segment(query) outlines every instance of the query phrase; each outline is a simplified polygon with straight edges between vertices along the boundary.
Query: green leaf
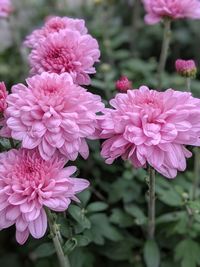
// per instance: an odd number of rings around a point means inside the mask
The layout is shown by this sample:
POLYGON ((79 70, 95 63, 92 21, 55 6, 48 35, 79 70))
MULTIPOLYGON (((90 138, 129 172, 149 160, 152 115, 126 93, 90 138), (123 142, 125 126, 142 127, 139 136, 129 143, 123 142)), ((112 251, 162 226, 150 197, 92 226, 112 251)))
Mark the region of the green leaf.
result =
POLYGON ((70 262, 72 267, 91 267, 95 266, 94 263, 95 259, 95 255, 84 248, 79 248, 77 247, 70 255, 70 262))
POLYGON ((177 261, 181 261, 181 267, 197 267, 197 264, 200 264, 200 247, 198 243, 190 239, 186 239, 182 241, 176 246, 175 253, 175 260, 177 261))
POLYGON ((88 205, 87 210, 89 212, 97 212, 106 210, 108 208, 108 204, 98 201, 100 202, 94 202, 88 205))
POLYGON ((47 243, 44 243, 37 247, 33 252, 37 258, 41 258, 50 256, 54 254, 55 253, 55 249, 53 243, 51 242, 47 243))
POLYGON ((119 241, 123 239, 123 237, 116 227, 115 227, 110 223, 108 218, 105 214, 101 213, 97 214, 95 214, 90 216, 90 218, 92 225, 91 231, 93 232, 94 236, 98 236, 98 240, 99 238, 101 242, 102 241, 102 237, 105 237, 110 240, 115 241, 119 241))
POLYGON ((125 205, 125 211, 136 219, 136 223, 139 225, 142 225, 146 223, 147 219, 142 210, 137 206, 133 204, 127 204, 129 205, 125 205))
POLYGON ((84 235, 77 235, 74 237, 77 241, 77 246, 79 247, 83 247, 88 245, 91 241, 91 240, 88 236, 84 235))
POLYGON ((147 240, 144 246, 144 259, 147 267, 159 267, 160 261, 160 253, 159 248, 157 244, 154 240, 147 240))
POLYGON ((74 205, 70 205, 69 209, 68 210, 69 214, 75 219, 77 223, 81 225, 84 229, 89 229, 91 226, 91 224, 87 217, 85 215, 85 210, 84 210, 79 207, 74 205))
POLYGON ((120 226, 121 227, 128 227, 134 225, 134 219, 129 215, 123 211, 117 208, 112 210, 112 215, 110 216, 110 220, 111 222, 116 224, 120 226))
POLYGON ((182 198, 181 196, 177 191, 174 186, 173 181, 172 182, 166 181, 163 179, 158 179, 158 181, 156 185, 156 191, 158 198, 159 199, 166 204, 170 206, 175 206, 175 207, 184 205, 183 204, 182 198))
POLYGON ((173 222, 177 221, 183 218, 185 218, 186 212, 184 211, 178 211, 180 212, 175 212, 167 213, 158 217, 157 216, 156 223, 159 224, 173 222))

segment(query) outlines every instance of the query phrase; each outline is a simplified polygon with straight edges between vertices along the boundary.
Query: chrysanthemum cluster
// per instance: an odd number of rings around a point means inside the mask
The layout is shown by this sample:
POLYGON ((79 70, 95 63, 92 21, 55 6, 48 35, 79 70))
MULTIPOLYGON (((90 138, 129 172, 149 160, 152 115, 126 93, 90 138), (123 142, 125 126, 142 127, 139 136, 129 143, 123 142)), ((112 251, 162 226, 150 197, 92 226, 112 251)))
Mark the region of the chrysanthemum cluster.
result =
POLYGON ((46 23, 42 29, 34 31, 25 41, 25 45, 32 48, 29 58, 29 62, 31 67, 31 75, 40 74, 43 72, 56 73, 60 74, 65 72, 70 74, 73 78, 74 82, 78 84, 85 85, 91 84, 89 74, 95 74, 94 62, 98 62, 100 55, 99 47, 97 41, 92 36, 88 34, 83 20, 67 18, 51 17, 53 18, 48 19, 46 23))
POLYGON ((159 22, 161 19, 165 18, 169 18, 174 20, 177 19, 187 18, 194 19, 200 19, 200 1, 198 0, 143 0, 144 6, 146 10, 147 14, 145 18, 146 23, 150 24, 154 24, 159 22))
POLYGON ((169 89, 165 92, 158 92, 153 90, 149 90, 145 85, 136 90, 130 90, 125 94, 117 94, 115 98, 110 101, 112 109, 109 108, 104 111, 104 115, 100 121, 100 126, 102 130, 100 135, 102 139, 107 139, 103 144, 101 155, 105 158, 107 163, 111 164, 116 158, 121 157, 126 160, 129 159, 135 168, 146 167, 148 163, 159 172, 169 178, 174 178, 177 174, 177 170, 182 171, 186 169, 186 158, 191 157, 191 152, 186 149, 185 145, 200 145, 200 100, 192 97, 190 93, 176 91, 169 89))
POLYGON ((67 18, 54 17, 47 20, 43 28, 36 30, 25 40, 25 45, 32 49, 29 59, 32 67, 31 73, 35 75, 26 80, 27 85, 17 84, 13 86, 8 96, 4 83, 0 83, 0 111, 3 116, 0 121, 2 127, 0 135, 20 141, 20 150, 12 149, 8 152, 0 154, 0 230, 16 224, 16 239, 21 244, 25 243, 30 233, 35 239, 43 236, 47 227, 46 207, 54 211, 65 211, 72 200, 78 201, 75 195, 89 186, 89 181, 82 179, 78 179, 69 177, 76 171, 75 167, 63 167, 70 160, 75 160, 80 153, 85 160, 88 156, 89 151, 86 139, 94 138, 97 126, 97 113, 101 112, 104 107, 100 97, 89 92, 79 84, 90 84, 89 74, 95 73, 94 63, 99 59, 100 54, 97 41, 88 34, 83 20, 67 18))

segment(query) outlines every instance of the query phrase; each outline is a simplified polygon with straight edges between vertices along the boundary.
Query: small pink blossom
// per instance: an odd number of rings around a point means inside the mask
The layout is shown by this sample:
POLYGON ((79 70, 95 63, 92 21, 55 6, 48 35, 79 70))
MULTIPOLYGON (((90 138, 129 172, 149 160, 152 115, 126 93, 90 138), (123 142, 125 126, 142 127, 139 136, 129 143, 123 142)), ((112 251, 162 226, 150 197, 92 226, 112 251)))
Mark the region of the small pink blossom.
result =
POLYGON ((176 60, 175 64, 176 70, 179 74, 185 77, 195 77, 197 72, 197 68, 194 60, 185 60, 179 59, 177 60, 176 60))
POLYGON ((147 163, 168 178, 174 178, 177 174, 177 170, 184 171, 186 167, 186 158, 191 157, 191 152, 186 149, 185 145, 200 145, 200 100, 192 97, 190 93, 184 92, 180 92, 169 89, 165 92, 159 92, 152 90, 145 86, 141 86, 138 90, 128 90, 126 94, 117 94, 115 98, 110 101, 112 109, 106 108, 100 122, 101 133, 100 138, 107 139, 103 144, 101 155, 106 159, 106 163, 111 164, 116 158, 121 157, 125 160, 129 159, 135 168, 146 167, 147 163))
POLYGON ((100 56, 100 53, 97 41, 88 34, 82 35, 77 31, 68 30, 64 30, 48 35, 40 44, 40 45, 33 49, 29 57, 29 60, 32 74, 39 74, 43 72, 56 73, 68 73, 72 76, 74 81, 78 84, 82 84, 87 85, 91 83, 89 75, 95 73, 94 63, 97 62, 100 56))
POLYGON ((173 19, 180 19, 185 18, 196 19, 200 19, 200 1, 198 0, 143 0, 144 6, 146 10, 147 14, 145 17, 145 20, 147 24, 153 24, 157 23, 162 19, 166 17, 173 19))
POLYGON ((0 207, 0 229, 8 228, 12 225, 16 224, 16 238, 18 243, 24 244, 30 234, 35 238, 40 238, 45 234, 47 227, 47 217, 44 207, 48 207, 50 210, 61 212, 67 209, 72 200, 79 201, 75 195, 85 189, 89 186, 89 182, 83 179, 70 177, 76 171, 76 167, 69 167, 63 168, 65 164, 65 160, 58 155, 54 155, 49 161, 44 161, 40 156, 37 150, 25 150, 27 149, 14 150, 14 149, 0 154, 0 196, 1 200, 0 207))
POLYGON ((33 48, 38 45, 42 41, 50 34, 52 33, 59 32, 62 30, 66 29, 74 31, 78 31, 81 35, 87 34, 87 29, 85 26, 85 21, 81 19, 75 19, 67 17, 50 16, 46 21, 43 27, 39 29, 34 30, 26 39, 24 43, 24 45, 30 48, 33 48))
POLYGON ((57 150, 59 151, 70 160, 75 160, 79 153, 86 159, 89 153, 88 146, 86 142, 86 138, 92 139, 96 129, 96 123, 97 117, 96 113, 100 112, 104 107, 100 97, 89 92, 85 89, 73 83, 71 76, 66 73, 59 75, 54 73, 50 74, 45 72, 40 75, 35 76, 26 80, 28 85, 18 84, 12 87, 12 92, 7 98, 8 107, 5 112, 5 116, 7 127, 10 130, 12 138, 22 141, 22 148, 32 149, 38 147, 40 154, 43 159, 48 160, 52 157, 57 150))
POLYGON ((13 8, 10 0, 1 0, 0 3, 0 17, 7 17, 13 12, 13 8))
POLYGON ((6 98, 8 94, 8 91, 7 93, 6 87, 4 82, 0 82, 0 113, 3 113, 7 106, 6 102, 6 98))
POLYGON ((129 81, 128 77, 124 76, 122 76, 116 83, 116 89, 121 92, 123 93, 124 92, 128 92, 126 91, 132 88, 132 84, 131 81, 129 81))

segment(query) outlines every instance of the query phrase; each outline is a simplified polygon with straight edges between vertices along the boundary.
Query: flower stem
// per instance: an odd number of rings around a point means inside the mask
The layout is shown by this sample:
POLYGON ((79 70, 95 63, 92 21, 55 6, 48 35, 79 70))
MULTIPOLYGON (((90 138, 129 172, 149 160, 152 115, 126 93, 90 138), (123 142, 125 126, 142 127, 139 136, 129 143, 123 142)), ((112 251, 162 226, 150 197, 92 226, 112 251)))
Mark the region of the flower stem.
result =
POLYGON ((70 263, 68 257, 65 255, 64 254, 62 247, 62 242, 63 244, 62 238, 60 232, 58 228, 58 226, 55 221, 55 219, 53 215, 49 209, 46 209, 48 220, 48 222, 51 234, 53 238, 53 241, 56 252, 59 260, 60 266, 61 267, 70 267, 70 263))
POLYGON ((189 77, 186 78, 187 91, 190 92, 191 92, 191 78, 189 77))
POLYGON ((148 208, 148 238, 150 239, 154 239, 155 231, 155 171, 150 165, 148 170, 149 174, 149 191, 148 208))
POLYGON ((159 63, 157 72, 158 82, 158 89, 160 89, 161 91, 162 85, 162 77, 165 67, 168 54, 169 47, 170 43, 171 31, 171 20, 168 18, 167 17, 164 21, 164 31, 163 36, 162 49, 161 51, 159 63))

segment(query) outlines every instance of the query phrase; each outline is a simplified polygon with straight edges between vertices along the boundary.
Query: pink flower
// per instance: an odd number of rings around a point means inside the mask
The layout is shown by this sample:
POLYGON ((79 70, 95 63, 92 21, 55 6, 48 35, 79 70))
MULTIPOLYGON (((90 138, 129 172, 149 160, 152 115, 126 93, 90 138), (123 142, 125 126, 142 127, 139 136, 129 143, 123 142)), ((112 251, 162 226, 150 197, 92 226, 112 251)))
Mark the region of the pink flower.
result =
POLYGON ((177 170, 184 171, 186 167, 186 158, 190 157, 191 153, 185 147, 185 145, 200 145, 200 100, 192 97, 190 93, 176 91, 169 89, 165 92, 158 92, 153 90, 149 90, 145 85, 136 90, 128 90, 127 94, 117 94, 115 98, 110 101, 113 109, 106 109, 103 116, 100 121, 100 126, 102 130, 100 137, 107 140, 103 143, 101 155, 105 158, 107 163, 111 164, 116 158, 121 157, 126 160, 129 159, 135 168, 146 167, 147 162, 149 164, 159 172, 169 178, 174 178, 177 174, 177 170))
POLYGON ((147 14, 145 17, 145 20, 147 24, 153 24, 157 23, 162 19, 166 17, 173 19, 180 19, 185 18, 196 19, 200 19, 200 1, 198 0, 143 0, 144 6, 146 10, 147 14))
POLYGON ((44 25, 41 29, 34 30, 26 39, 24 43, 24 45, 28 47, 33 48, 38 45, 42 41, 50 34, 52 33, 59 32, 64 29, 81 32, 79 33, 82 35, 87 34, 87 29, 85 26, 85 21, 81 19, 76 19, 65 17, 60 17, 54 16, 47 19, 44 25))
POLYGON ((22 141, 22 148, 32 149, 38 146, 41 157, 46 160, 49 160, 57 150, 58 150, 70 160, 75 160, 79 153, 86 159, 89 153, 87 144, 85 138, 91 139, 96 129, 97 112, 101 111, 104 107, 99 96, 92 94, 85 89, 73 83, 71 76, 65 73, 60 75, 56 74, 43 73, 27 79, 27 87, 22 84, 18 84, 12 87, 12 92, 7 98, 8 107, 5 112, 6 123, 11 132, 12 138, 22 141))
POLYGON ((0 3, 0 17, 7 17, 13 12, 13 8, 10 0, 1 0, 0 3))
POLYGON ((7 106, 6 102, 6 98, 8 94, 6 88, 5 84, 4 82, 0 82, 0 113, 3 113, 7 106))
POLYGON ((39 74, 43 72, 56 73, 60 74, 66 72, 70 74, 73 78, 76 83, 86 85, 90 84, 90 80, 89 75, 95 73, 94 63, 97 62, 100 56, 100 53, 97 41, 89 35, 82 35, 77 31, 67 30, 63 30, 49 35, 41 42, 39 46, 35 47, 32 51, 29 57, 29 61, 32 68, 31 71, 32 74, 39 74))
POLYGON ((40 238, 45 234, 47 227, 47 217, 44 208, 45 207, 55 211, 65 211, 72 200, 78 201, 75 195, 88 187, 90 183, 86 180, 69 177, 76 171, 76 167, 69 167, 63 168, 65 164, 65 160, 57 155, 53 156, 50 161, 44 161, 36 150, 28 150, 24 149, 14 150, 0 154, 0 196, 1 200, 0 209, 0 229, 8 228, 12 225, 16 224, 16 238, 18 243, 24 244, 30 234, 35 238, 40 238))
POLYGON ((176 60, 175 64, 176 70, 179 74, 185 77, 195 77, 197 72, 197 70, 196 65, 194 60, 185 60, 180 59, 176 60))
POLYGON ((123 93, 124 92, 128 92, 126 91, 132 88, 132 84, 126 76, 122 76, 116 83, 116 89, 121 92, 123 93))

